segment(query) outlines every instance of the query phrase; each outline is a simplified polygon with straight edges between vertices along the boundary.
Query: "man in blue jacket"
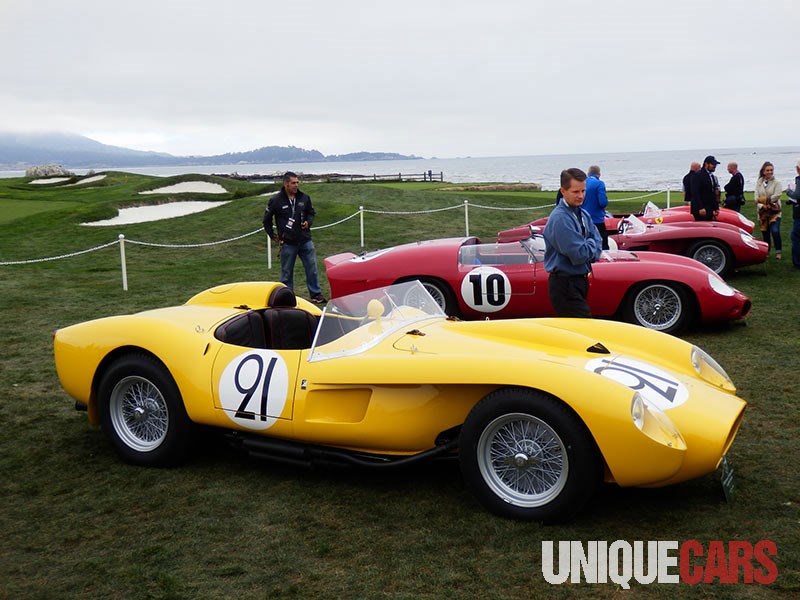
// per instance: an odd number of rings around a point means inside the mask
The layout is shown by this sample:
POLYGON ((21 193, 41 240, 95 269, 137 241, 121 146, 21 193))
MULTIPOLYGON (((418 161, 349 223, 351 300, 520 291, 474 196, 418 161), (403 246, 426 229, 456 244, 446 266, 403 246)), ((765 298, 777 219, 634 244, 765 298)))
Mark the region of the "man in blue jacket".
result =
POLYGON ((544 267, 549 274, 549 296, 552 305, 559 317, 576 317, 591 318, 591 313, 587 300, 591 265, 599 259, 602 251, 602 240, 588 213, 581 208, 584 201, 587 175, 580 169, 571 168, 561 172, 560 190, 563 196, 551 213, 544 231, 545 246, 544 267))
POLYGON ((605 183, 600 180, 600 170, 599 166, 593 165, 588 168, 588 177, 586 181, 586 188, 583 208, 590 216, 592 221, 598 230, 601 236, 603 249, 609 249, 608 240, 608 234, 605 224, 605 212, 608 205, 608 200, 605 183))

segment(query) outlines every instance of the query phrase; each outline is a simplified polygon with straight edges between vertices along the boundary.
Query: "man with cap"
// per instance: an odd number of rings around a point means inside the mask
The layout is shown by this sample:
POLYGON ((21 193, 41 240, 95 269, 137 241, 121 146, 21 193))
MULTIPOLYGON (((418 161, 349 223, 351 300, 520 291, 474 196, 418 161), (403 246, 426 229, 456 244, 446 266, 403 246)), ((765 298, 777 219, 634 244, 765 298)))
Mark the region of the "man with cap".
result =
POLYGON ((712 221, 719 213, 719 184, 714 172, 719 163, 714 156, 710 155, 704 159, 702 168, 692 175, 690 185, 691 211, 696 221, 712 221))

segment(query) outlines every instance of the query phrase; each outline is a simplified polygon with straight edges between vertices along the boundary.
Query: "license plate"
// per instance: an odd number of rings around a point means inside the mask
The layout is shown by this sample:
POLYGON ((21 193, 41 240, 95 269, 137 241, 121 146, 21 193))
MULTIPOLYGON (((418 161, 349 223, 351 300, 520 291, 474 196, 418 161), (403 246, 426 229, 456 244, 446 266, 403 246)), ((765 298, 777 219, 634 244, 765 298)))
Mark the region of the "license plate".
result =
POLYGON ((730 503, 733 499, 736 492, 736 487, 734 475, 734 470, 728 461, 726 457, 723 457, 719 470, 720 472, 720 480, 726 501, 730 503))

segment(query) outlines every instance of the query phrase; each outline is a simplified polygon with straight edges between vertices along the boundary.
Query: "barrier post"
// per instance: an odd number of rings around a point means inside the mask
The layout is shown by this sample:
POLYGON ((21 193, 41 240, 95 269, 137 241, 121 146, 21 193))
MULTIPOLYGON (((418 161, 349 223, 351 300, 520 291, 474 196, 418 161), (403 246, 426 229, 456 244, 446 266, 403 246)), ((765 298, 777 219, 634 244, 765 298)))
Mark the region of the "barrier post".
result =
POLYGON ((359 205, 360 221, 360 247, 363 249, 365 245, 364 240, 364 207, 359 205))
POLYGON ((669 208, 670 208, 670 188, 671 187, 667 186, 666 197, 666 207, 669 208))
POLYGON ((126 266, 125 245, 125 238, 124 234, 119 234, 118 238, 119 240, 120 252, 121 264, 122 278, 123 290, 128 292, 127 270, 126 266))
POLYGON ((469 201, 465 199, 464 201, 465 215, 465 234, 468 238, 469 236, 469 218, 468 207, 469 201))
POLYGON ((272 270, 272 253, 271 244, 272 240, 268 235, 267 237, 267 257, 268 269, 272 270))

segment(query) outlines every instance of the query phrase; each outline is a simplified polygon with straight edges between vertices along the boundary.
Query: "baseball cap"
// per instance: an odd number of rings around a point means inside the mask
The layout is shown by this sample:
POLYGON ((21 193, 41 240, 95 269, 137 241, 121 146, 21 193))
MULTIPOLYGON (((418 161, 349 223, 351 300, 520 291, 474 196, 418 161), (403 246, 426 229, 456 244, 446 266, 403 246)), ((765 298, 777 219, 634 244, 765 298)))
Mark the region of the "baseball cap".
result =
POLYGON ((708 155, 704 160, 704 164, 722 164, 712 155, 708 155))

